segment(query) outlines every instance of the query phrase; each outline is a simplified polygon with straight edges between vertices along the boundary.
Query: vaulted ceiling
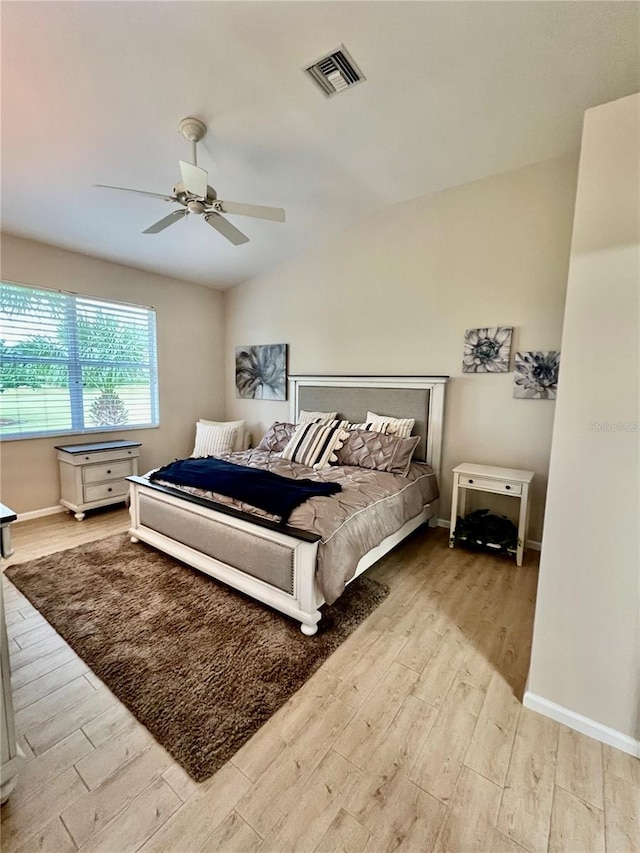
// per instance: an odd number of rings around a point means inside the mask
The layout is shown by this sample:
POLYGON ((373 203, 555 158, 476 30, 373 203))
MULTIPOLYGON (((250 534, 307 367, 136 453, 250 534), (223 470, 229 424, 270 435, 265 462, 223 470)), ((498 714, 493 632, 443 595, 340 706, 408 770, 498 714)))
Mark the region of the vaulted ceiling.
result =
POLYGON ((318 2, 30 2, 3 0, 2 11, 2 228, 7 232, 214 287, 225 288, 276 266, 301 250, 398 201, 560 155, 578 148, 584 109, 640 89, 639 6, 636 2, 318 2), (178 121, 189 114, 204 119, 210 130, 199 148, 199 158, 220 198, 286 207, 287 224, 229 216, 251 239, 236 248, 194 215, 155 236, 141 231, 171 210, 165 201, 92 188, 95 182, 169 193, 179 177, 177 160, 190 158, 190 147, 178 133, 178 121), (367 81, 327 100, 300 69, 344 42, 367 81))

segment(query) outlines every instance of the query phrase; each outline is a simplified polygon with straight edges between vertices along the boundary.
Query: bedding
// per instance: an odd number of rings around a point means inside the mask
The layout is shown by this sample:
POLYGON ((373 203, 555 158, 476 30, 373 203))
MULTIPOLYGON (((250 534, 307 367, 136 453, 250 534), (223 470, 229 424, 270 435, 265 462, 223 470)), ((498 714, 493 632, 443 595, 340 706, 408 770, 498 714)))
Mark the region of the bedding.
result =
POLYGON ((415 418, 398 418, 386 415, 381 415, 368 411, 366 418, 366 422, 371 424, 371 428, 376 431, 388 434, 392 434, 402 438, 407 438, 410 436, 415 424, 415 418))
POLYGON ((345 429, 346 422, 319 423, 307 422, 299 425, 292 435, 290 440, 282 452, 282 458, 312 467, 319 470, 338 460, 336 454, 346 440, 349 436, 349 432, 345 429))
POLYGON ((235 452, 248 449, 247 438, 246 423, 244 419, 233 421, 225 421, 225 422, 209 420, 202 418, 197 422, 208 426, 227 427, 237 427, 237 432, 234 441, 232 449, 235 452))
POLYGON ((342 465, 351 465, 399 474, 406 475, 412 460, 413 454, 420 440, 418 436, 407 438, 402 438, 364 429, 352 429, 342 447, 336 452, 337 464, 342 465))
POLYGON ((297 421, 298 424, 313 422, 320 423, 328 423, 336 419, 338 413, 336 412, 308 411, 302 410, 299 413, 297 421))
POLYGON ((267 471, 214 458, 197 459, 191 458, 176 461, 151 473, 149 477, 151 481, 161 480, 174 485, 188 485, 214 492, 246 502, 267 511, 286 523, 292 511, 303 502, 314 496, 335 494, 341 490, 339 483, 327 483, 304 479, 292 479, 267 471))
POLYGON ((241 430, 233 423, 221 425, 211 425, 198 421, 196 425, 196 433, 194 449, 192 455, 194 457, 220 456, 233 451, 238 434, 241 430))
MULTIPOLYGON (((318 534, 321 538, 318 549, 316 578, 325 600, 331 605, 342 593, 347 583, 353 576, 360 559, 406 523, 420 514, 424 506, 438 499, 438 490, 435 475, 431 467, 423 463, 412 462, 405 476, 356 466, 330 466, 319 471, 284 458, 278 453, 255 449, 225 456, 227 462, 258 468, 294 479, 308 479, 326 483, 337 483, 343 488, 337 495, 311 498, 292 511, 288 523, 292 527, 318 534)), ((208 490, 165 483, 182 492, 239 509, 275 521, 279 520, 263 510, 208 490)))
POLYGON ((275 422, 265 434, 255 449, 273 452, 281 452, 287 445, 296 428, 295 424, 283 422, 275 422))

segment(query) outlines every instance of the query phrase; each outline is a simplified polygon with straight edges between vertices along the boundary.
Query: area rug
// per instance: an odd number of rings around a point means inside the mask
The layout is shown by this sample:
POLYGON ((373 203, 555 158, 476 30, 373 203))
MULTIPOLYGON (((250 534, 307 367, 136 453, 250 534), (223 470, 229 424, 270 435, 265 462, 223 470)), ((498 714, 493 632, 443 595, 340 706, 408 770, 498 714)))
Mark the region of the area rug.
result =
POLYGON ((207 779, 227 760, 294 694, 322 663, 389 593, 387 588, 368 577, 358 578, 333 607, 325 607, 317 635, 308 638, 301 634, 299 624, 146 545, 131 543, 126 535, 119 535, 5 569, 8 577, 110 689, 197 782, 207 779))

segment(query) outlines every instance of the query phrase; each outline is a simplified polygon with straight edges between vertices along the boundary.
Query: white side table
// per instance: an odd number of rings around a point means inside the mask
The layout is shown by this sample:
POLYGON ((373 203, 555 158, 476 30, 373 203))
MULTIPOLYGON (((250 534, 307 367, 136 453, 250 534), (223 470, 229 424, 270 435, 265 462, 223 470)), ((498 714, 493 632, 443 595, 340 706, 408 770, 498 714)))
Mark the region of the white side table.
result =
POLYGON ((86 510, 126 501, 129 491, 129 484, 125 478, 138 474, 138 458, 141 446, 140 442, 120 440, 104 442, 57 446, 61 487, 60 503, 66 508, 74 512, 76 520, 83 521, 86 510))
POLYGON ((531 471, 467 463, 462 463, 453 469, 453 488, 449 547, 453 549, 455 542, 454 536, 458 513, 458 503, 461 499, 461 516, 465 516, 467 490, 472 490, 513 496, 520 499, 516 560, 517 566, 522 566, 524 550, 527 537, 529 513, 529 488, 535 474, 531 471))

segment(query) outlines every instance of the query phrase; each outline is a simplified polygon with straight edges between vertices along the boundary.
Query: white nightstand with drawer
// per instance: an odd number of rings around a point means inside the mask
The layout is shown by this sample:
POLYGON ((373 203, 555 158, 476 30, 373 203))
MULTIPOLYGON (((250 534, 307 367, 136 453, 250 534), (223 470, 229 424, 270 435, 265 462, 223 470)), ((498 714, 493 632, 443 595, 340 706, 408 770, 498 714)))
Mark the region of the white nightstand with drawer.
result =
POLYGON ((473 490, 514 496, 520 499, 516 561, 518 566, 522 566, 524 549, 527 536, 529 512, 529 489, 535 473, 530 471, 467 463, 462 463, 453 469, 453 483, 451 521, 449 545, 453 549, 455 542, 454 536, 458 513, 458 503, 460 498, 462 518, 465 514, 467 490, 473 490))
POLYGON ((111 441, 98 443, 57 446, 60 473, 61 493, 60 503, 66 508, 74 512, 76 520, 83 521, 86 510, 125 501, 129 491, 129 486, 126 477, 138 474, 138 461, 140 442, 126 441, 111 441))

